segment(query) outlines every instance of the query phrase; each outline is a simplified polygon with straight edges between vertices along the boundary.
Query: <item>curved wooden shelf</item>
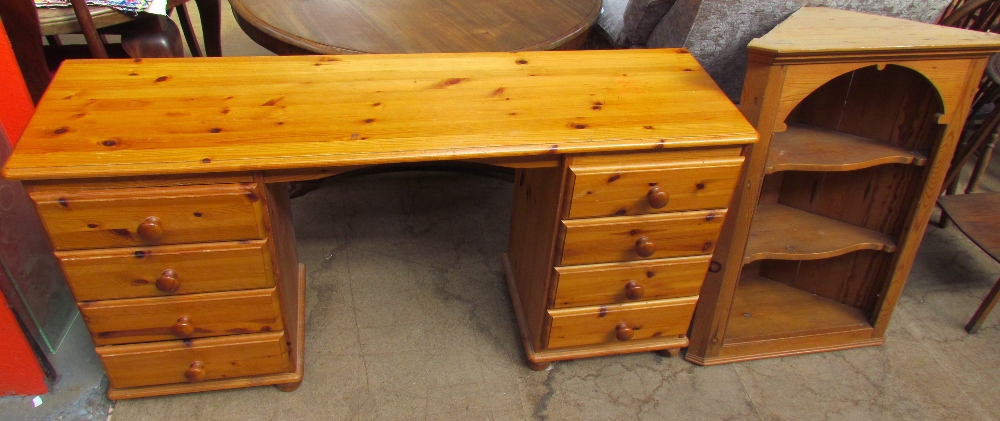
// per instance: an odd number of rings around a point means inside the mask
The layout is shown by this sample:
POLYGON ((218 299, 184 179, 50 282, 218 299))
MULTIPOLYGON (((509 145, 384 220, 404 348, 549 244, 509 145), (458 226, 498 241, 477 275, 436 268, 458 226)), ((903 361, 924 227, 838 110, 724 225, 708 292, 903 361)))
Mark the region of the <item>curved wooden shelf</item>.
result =
POLYGON ((863 330, 871 331, 872 327, 864 313, 860 309, 801 290, 757 275, 743 274, 737 287, 724 342, 728 346, 750 342, 863 330))
POLYGON ((922 166, 926 164, 927 158, 920 153, 874 140, 798 123, 789 123, 786 131, 773 134, 765 166, 765 172, 769 174, 781 171, 849 171, 887 164, 904 164, 922 166))
POLYGON ((779 204, 760 204, 755 212, 743 260, 744 264, 763 259, 802 260, 813 260, 834 257, 858 250, 881 250, 891 254, 896 248, 895 242, 890 236, 874 231, 779 204))

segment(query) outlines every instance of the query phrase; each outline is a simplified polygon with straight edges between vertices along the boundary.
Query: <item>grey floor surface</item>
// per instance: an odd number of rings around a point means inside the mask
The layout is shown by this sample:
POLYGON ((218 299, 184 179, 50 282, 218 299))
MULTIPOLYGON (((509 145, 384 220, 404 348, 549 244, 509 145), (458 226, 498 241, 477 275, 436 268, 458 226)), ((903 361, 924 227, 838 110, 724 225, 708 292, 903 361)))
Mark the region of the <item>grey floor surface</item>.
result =
MULTIPOLYGON (((978 335, 967 335, 962 328, 1000 272, 999 267, 952 226, 945 230, 929 227, 904 293, 898 305, 884 346, 700 368, 679 358, 669 359, 646 353, 555 363, 549 371, 536 372, 526 368, 498 257, 506 245, 512 186, 500 180, 453 173, 403 173, 328 179, 320 189, 292 202, 300 260, 307 265, 306 377, 300 389, 290 394, 266 387, 114 402, 112 420, 456 420, 759 419, 763 420, 1000 419, 1000 314, 991 315, 978 335)), ((75 413, 71 410, 41 412, 30 410, 30 398, 4 398, 0 400, 0 419, 103 419, 103 415, 75 413)), ((229 56, 267 53, 244 36, 227 14, 224 51, 229 56)), ((1000 192, 1000 166, 994 164, 982 190, 1000 192)))

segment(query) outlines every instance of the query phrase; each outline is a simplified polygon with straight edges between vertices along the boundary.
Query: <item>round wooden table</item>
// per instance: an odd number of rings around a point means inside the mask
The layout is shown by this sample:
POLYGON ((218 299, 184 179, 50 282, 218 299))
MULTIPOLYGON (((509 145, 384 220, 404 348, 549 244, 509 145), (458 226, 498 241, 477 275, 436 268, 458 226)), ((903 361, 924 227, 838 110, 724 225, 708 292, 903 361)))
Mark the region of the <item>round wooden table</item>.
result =
POLYGON ((308 54, 389 53, 459 52, 576 49, 582 44, 601 11, 602 0, 336 0, 314 1, 288 0, 230 0, 236 20, 249 37, 262 46, 279 55, 308 54))

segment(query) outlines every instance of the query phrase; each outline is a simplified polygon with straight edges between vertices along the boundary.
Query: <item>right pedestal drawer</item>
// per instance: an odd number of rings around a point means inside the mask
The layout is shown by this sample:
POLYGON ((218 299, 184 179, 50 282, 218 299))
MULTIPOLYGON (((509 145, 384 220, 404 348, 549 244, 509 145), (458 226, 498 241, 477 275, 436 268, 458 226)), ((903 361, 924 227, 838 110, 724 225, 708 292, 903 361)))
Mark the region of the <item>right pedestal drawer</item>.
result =
POLYGON ((555 348, 586 345, 605 344, 660 337, 674 337, 686 334, 697 300, 697 296, 644 302, 548 310, 551 321, 551 328, 549 346, 555 348))
POLYGON ((687 345, 686 335, 722 224, 743 164, 742 148, 726 147, 667 151, 656 153, 605 155, 574 157, 569 162, 568 183, 553 276, 554 291, 546 313, 548 330, 546 348, 553 350, 586 350, 593 353, 675 348, 687 345))

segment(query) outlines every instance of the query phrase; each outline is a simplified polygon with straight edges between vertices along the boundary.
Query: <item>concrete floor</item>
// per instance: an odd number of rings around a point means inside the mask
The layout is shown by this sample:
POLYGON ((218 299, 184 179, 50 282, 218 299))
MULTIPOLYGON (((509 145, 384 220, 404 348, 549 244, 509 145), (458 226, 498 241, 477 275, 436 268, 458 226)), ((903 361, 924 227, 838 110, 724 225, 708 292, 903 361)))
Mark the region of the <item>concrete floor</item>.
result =
MULTIPOLYGON (((287 393, 268 387, 119 401, 113 405, 113 420, 205 420, 476 419, 510 420, 525 419, 1000 419, 1000 381, 1000 314, 991 316, 977 335, 967 335, 962 328, 1000 272, 1000 268, 952 226, 946 230, 930 227, 892 321, 885 346, 708 367, 646 353, 556 363, 549 371, 536 372, 526 368, 498 257, 505 250, 512 186, 504 181, 462 174, 424 172, 386 174, 328 179, 320 189, 292 202, 300 258, 308 270, 305 379, 298 391, 287 393)), ((265 54, 236 27, 226 11, 225 55, 265 54)), ((0 399, 0 419, 39 419, 14 410, 13 399, 0 399)), ((1000 191, 1000 166, 994 165, 982 190, 1000 191)))

